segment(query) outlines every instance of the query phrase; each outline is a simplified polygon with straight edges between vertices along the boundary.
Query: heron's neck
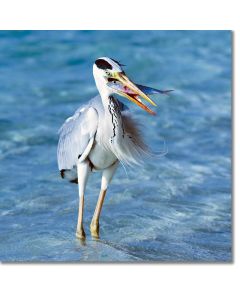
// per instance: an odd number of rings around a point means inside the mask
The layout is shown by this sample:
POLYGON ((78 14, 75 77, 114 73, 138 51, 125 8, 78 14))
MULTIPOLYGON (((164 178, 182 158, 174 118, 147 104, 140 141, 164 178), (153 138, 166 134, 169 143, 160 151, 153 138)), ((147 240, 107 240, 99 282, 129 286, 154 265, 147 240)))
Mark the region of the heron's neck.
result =
POLYGON ((108 88, 98 80, 94 80, 96 81, 96 85, 100 94, 104 109, 105 113, 105 116, 112 115, 113 110, 115 110, 115 113, 116 117, 121 117, 121 113, 119 108, 118 110, 118 104, 117 100, 115 100, 108 88), (111 113, 110 111, 111 109, 111 113))
POLYGON ((112 144, 114 140, 119 140, 117 139, 124 137, 124 127, 122 121, 121 112, 118 101, 111 95, 111 92, 101 80, 102 79, 95 76, 95 79, 96 85, 100 94, 104 109, 104 116, 105 114, 104 123, 104 127, 107 132, 108 132, 107 136, 110 136, 110 140, 112 144))
POLYGON ((105 113, 104 124, 105 122, 105 132, 108 132, 108 137, 110 137, 110 142, 111 144, 124 138, 125 131, 124 130, 124 126, 122 120, 120 107, 118 101, 112 96, 108 96, 108 98, 106 98, 102 99, 103 104, 105 113))

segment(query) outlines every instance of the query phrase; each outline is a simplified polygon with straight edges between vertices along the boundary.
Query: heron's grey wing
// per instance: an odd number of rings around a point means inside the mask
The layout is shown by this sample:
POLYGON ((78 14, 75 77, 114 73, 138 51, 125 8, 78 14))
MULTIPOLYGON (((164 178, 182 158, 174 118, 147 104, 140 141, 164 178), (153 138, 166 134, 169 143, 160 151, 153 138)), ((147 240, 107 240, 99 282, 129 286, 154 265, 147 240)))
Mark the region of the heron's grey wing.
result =
POLYGON ((67 119, 59 131, 60 135, 59 139, 57 152, 58 164, 59 170, 69 170, 73 168, 77 163, 78 157, 82 156, 82 155, 86 157, 89 153, 91 149, 97 128, 98 122, 98 114, 96 109, 88 105, 78 109, 73 116, 67 119), (88 151, 88 153, 85 152, 88 151))

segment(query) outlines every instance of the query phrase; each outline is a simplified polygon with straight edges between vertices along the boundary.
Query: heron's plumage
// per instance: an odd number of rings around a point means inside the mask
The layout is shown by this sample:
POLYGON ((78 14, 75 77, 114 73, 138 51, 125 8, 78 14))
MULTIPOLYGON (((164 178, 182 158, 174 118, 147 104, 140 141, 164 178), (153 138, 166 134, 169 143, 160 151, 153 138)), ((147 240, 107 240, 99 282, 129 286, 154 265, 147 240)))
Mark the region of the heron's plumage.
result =
POLYGON ((97 129, 98 119, 98 115, 96 110, 90 104, 82 106, 74 113, 74 115, 67 119, 62 126, 59 131, 60 136, 59 139, 57 152, 58 164, 59 170, 69 170, 73 168, 76 164, 78 159, 84 152, 87 147, 90 140, 95 134, 97 129))
POLYGON ((58 163, 59 170, 71 170, 74 172, 68 176, 68 180, 73 180, 76 176, 76 171, 75 167, 79 158, 83 153, 87 156, 91 151, 89 148, 89 153, 84 153, 84 152, 88 146, 90 140, 94 138, 94 144, 97 143, 107 151, 111 152, 115 157, 123 163, 129 165, 140 163, 143 155, 147 153, 147 147, 142 138, 139 127, 134 119, 132 118, 127 106, 118 100, 112 97, 112 101, 119 107, 119 115, 107 116, 109 112, 105 112, 103 104, 100 96, 96 96, 85 105, 79 107, 73 115, 65 121, 59 131, 60 134, 57 153, 58 163), (109 127, 109 122, 114 122, 113 118, 117 117, 116 122, 121 122, 121 124, 115 123, 111 123, 109 127), (116 132, 114 137, 113 129, 114 125, 116 132))

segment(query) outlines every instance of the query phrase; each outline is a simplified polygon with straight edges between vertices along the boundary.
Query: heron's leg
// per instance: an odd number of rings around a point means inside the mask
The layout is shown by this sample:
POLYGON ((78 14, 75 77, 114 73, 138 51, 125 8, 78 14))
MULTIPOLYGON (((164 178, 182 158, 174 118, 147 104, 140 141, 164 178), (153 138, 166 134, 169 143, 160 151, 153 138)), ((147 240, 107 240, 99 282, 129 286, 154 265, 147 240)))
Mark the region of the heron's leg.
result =
POLYGON ((85 234, 83 226, 83 220, 84 200, 84 194, 87 181, 90 170, 90 167, 88 161, 86 161, 79 163, 78 161, 77 168, 78 178, 79 198, 79 207, 78 218, 76 234, 77 238, 81 239, 85 239, 85 234))
POLYGON ((118 162, 116 162, 116 163, 103 171, 101 185, 101 189, 99 195, 99 196, 95 210, 91 223, 90 228, 92 237, 97 238, 99 238, 99 219, 101 211, 106 193, 108 186, 109 185, 114 174, 118 165, 118 162))

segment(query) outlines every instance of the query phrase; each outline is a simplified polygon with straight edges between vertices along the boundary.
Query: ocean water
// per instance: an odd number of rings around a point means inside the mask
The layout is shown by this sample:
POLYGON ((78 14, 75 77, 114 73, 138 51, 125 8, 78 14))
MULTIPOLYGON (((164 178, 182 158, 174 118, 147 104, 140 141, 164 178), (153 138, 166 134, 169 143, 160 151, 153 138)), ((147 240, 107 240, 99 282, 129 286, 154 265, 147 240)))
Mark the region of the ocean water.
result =
POLYGON ((116 262, 154 261, 165 262, 232 262, 232 246, 231 153, 232 149, 231 128, 231 82, 232 78, 231 59, 231 31, 0 31, 0 260, 4 262, 80 262, 84 261, 99 262, 107 261, 116 262), (100 173, 93 173, 88 183, 85 204, 84 222, 87 238, 84 244, 75 238, 78 206, 78 195, 77 186, 61 179, 57 168, 56 153, 59 126, 80 106, 98 93, 92 75, 92 65, 97 57, 108 56, 126 64, 125 71, 135 82, 161 89, 173 88, 174 92, 168 97, 162 95, 153 97, 158 104, 155 117, 149 115, 125 99, 135 117, 143 124, 142 129, 148 144, 156 151, 168 150, 167 154, 157 159, 148 159, 142 167, 127 168, 127 174, 121 166, 117 172, 108 191, 101 218, 101 237, 98 241, 91 239, 89 226, 97 199, 100 185, 100 173))

